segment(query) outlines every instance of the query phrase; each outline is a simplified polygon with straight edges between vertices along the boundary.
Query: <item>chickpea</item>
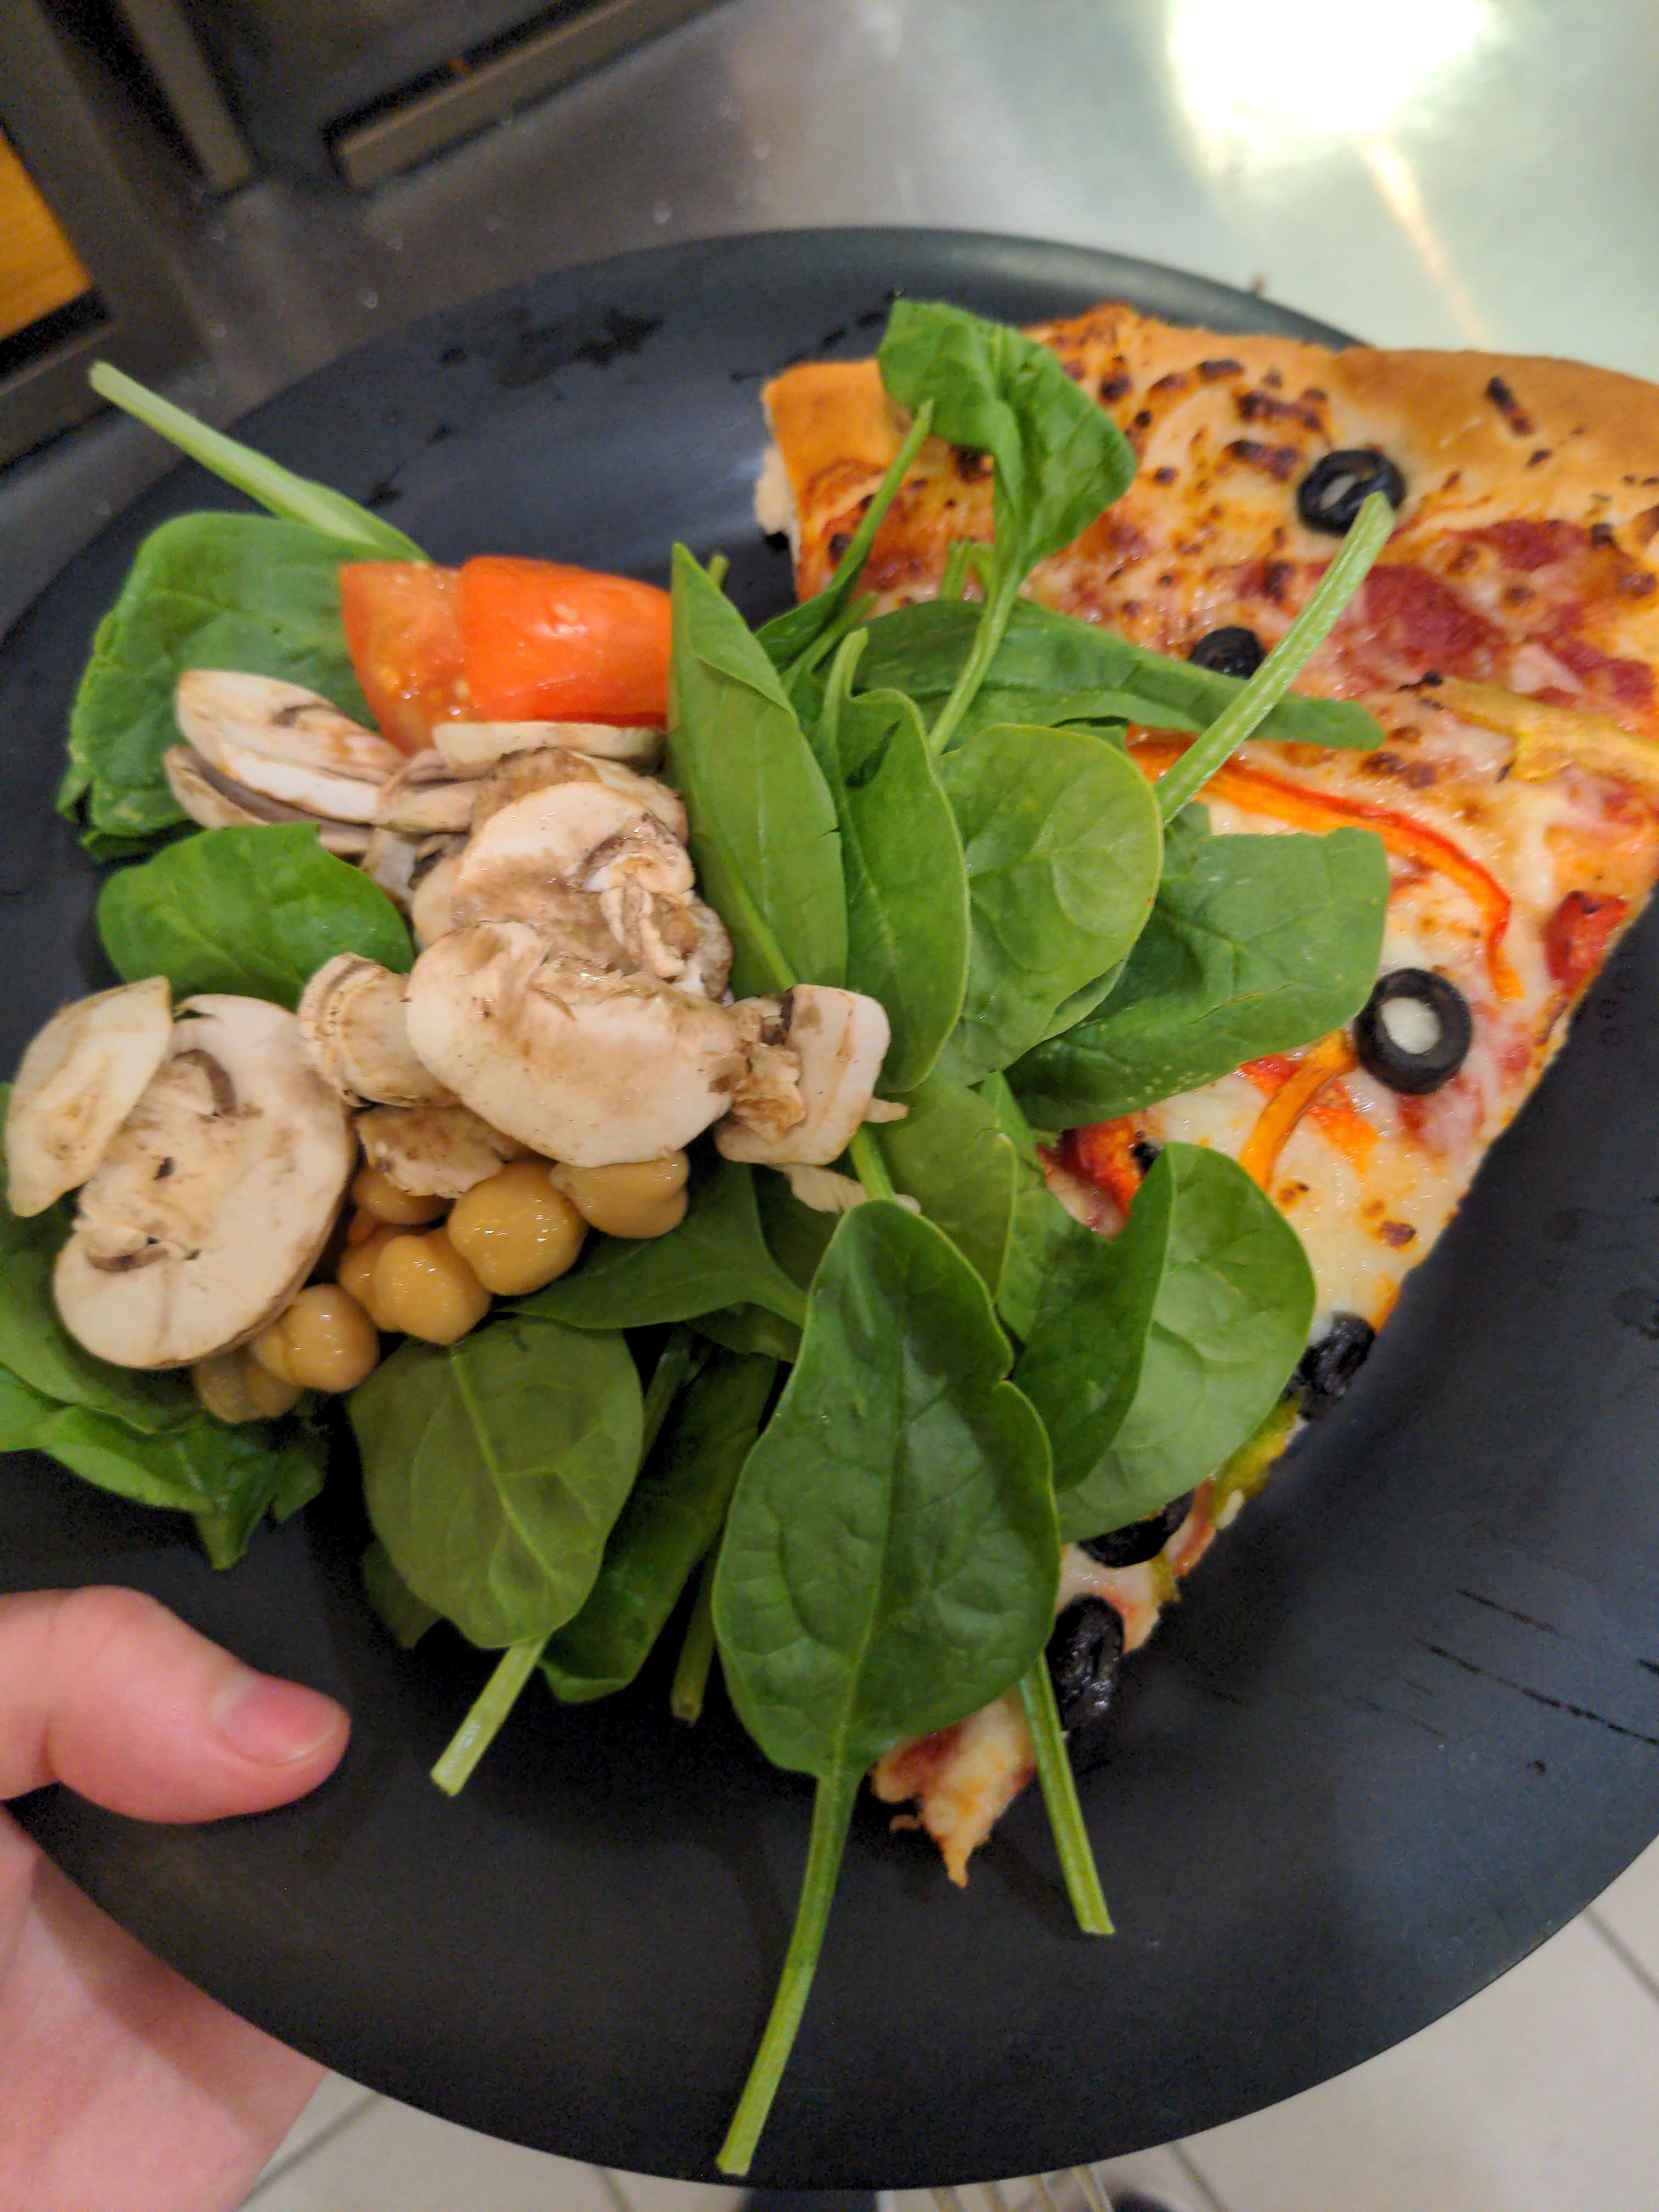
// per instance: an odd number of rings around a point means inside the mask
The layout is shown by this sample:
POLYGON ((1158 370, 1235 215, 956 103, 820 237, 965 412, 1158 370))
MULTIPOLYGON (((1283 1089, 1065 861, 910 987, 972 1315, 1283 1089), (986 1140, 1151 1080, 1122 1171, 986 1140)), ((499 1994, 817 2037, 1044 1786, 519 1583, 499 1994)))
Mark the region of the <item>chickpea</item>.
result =
POLYGON ((545 1163, 526 1159, 509 1165, 475 1186, 453 1203, 445 1234, 487 1290, 495 1295, 518 1296, 539 1289, 568 1270, 577 1257, 586 1232, 586 1224, 569 1199, 552 1184, 545 1163))
POLYGON ((195 1395, 206 1410, 228 1424, 239 1425, 260 1418, 271 1418, 290 1409, 300 1395, 298 1386, 281 1382, 255 1365, 244 1348, 213 1355, 194 1364, 189 1371, 195 1395))
POLYGON ((444 1211, 444 1200, 434 1196, 416 1195, 402 1190, 381 1169, 367 1164, 353 1177, 349 1194, 356 1205, 381 1221, 400 1227, 419 1227, 437 1219, 444 1211))
POLYGON ((373 1309, 385 1327, 429 1342, 446 1345, 457 1341, 479 1322, 489 1310, 490 1295, 441 1229, 423 1236, 403 1235, 392 1238, 378 1253, 372 1286, 373 1309))
POLYGON ((337 1285, 318 1283, 302 1289, 274 1323, 253 1340, 249 1348, 253 1362, 285 1382, 331 1393, 347 1392, 363 1381, 379 1362, 379 1342, 374 1322, 361 1304, 337 1285))
POLYGON ((347 1249, 341 1255, 335 1270, 335 1279, 339 1287, 362 1306, 380 1329, 390 1327, 380 1317, 374 1302, 373 1282, 378 1255, 386 1244, 404 1232, 388 1224, 376 1222, 366 1213, 359 1213, 355 1218, 373 1222, 372 1232, 361 1241, 349 1241, 347 1249))
POLYGON ((598 1168, 579 1168, 561 1164, 552 1170, 553 1180, 590 1225, 614 1237, 640 1240, 660 1237, 678 1226, 686 1212, 685 1184, 689 1170, 688 1155, 680 1150, 648 1160, 598 1168))
POLYGON ((243 1359, 245 1384, 256 1418, 276 1418, 290 1411, 300 1396, 301 1385, 272 1376, 252 1357, 251 1347, 243 1347, 240 1355, 243 1359))
POLYGON ((376 1215, 364 1208, 355 1208, 345 1227, 342 1249, 349 1249, 368 1242, 390 1225, 376 1215))

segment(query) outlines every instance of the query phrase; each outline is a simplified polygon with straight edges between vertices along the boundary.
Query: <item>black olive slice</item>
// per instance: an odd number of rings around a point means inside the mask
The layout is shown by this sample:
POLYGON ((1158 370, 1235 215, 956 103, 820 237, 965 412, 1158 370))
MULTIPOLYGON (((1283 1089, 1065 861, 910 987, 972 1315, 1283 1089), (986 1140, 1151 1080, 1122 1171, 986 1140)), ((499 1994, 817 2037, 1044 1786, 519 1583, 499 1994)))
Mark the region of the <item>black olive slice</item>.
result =
POLYGON ((1114 1607, 1097 1598, 1085 1597, 1066 1609, 1058 1619, 1047 1649, 1047 1658, 1054 1687, 1062 1727, 1069 1730, 1096 1725, 1107 1717, 1116 1689, 1124 1637, 1122 1619, 1114 1607))
POLYGON ((1309 471, 1297 487, 1297 503, 1301 520, 1310 529, 1340 536, 1347 533, 1367 495, 1380 490, 1397 511, 1406 498, 1406 481, 1395 464, 1376 448, 1340 449, 1323 455, 1309 471))
POLYGON ((1256 634, 1244 626, 1230 625, 1211 631, 1199 640, 1187 656, 1190 665, 1244 679, 1254 674, 1266 656, 1266 650, 1256 634))
POLYGON ((1299 1391, 1304 1416, 1310 1421, 1327 1414, 1346 1393, 1368 1355, 1375 1339, 1375 1329, 1360 1316, 1349 1311, 1334 1313, 1327 1334, 1308 1347, 1296 1371, 1295 1386, 1299 1391))
POLYGON ((1127 1567, 1142 1563, 1158 1555, 1185 1520, 1190 1510, 1194 1493, 1190 1490, 1148 1518, 1081 1542, 1080 1548, 1100 1564, 1109 1568, 1127 1567))
POLYGON ((1437 1091, 1458 1073, 1470 1048, 1474 1027, 1468 1001, 1457 987, 1438 973, 1406 967, 1382 976, 1354 1022, 1354 1046, 1362 1066, 1378 1080, 1400 1093, 1419 1096, 1437 1091), (1391 1024, 1387 1010, 1393 1006, 1406 1009, 1391 1024))

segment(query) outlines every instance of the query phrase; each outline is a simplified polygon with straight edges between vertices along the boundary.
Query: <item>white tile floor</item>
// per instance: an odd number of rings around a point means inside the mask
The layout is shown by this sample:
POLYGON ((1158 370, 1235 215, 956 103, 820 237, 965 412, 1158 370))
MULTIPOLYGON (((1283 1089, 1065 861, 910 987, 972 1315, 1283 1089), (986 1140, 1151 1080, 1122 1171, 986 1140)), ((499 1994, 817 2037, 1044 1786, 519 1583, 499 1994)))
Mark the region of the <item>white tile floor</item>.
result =
MULTIPOLYGON (((1102 2170, 1108 2191, 1136 2184, 1189 2212, 1659 2212, 1659 1844, 1587 1912, 1504 1979, 1431 2028, 1339 2080, 1253 2118, 1102 2170)), ((247 2201, 258 2212, 735 2212, 739 2193, 612 2173, 499 2144, 334 2080, 326 2084, 247 2201)), ((888 2212, 934 2212, 930 2197, 909 2193, 892 2199, 888 2212)))

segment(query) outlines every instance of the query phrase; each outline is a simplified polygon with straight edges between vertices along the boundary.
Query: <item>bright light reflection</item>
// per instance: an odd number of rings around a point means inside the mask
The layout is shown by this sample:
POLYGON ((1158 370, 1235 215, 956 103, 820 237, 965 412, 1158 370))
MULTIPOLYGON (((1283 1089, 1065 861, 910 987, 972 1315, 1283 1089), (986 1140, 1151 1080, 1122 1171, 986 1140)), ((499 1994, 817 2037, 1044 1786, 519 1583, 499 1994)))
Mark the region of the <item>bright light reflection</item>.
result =
POLYGON ((1389 0, 1385 10, 1361 7, 1344 0, 1175 0, 1169 30, 1169 56, 1178 96, 1213 161, 1231 155, 1289 158, 1338 137, 1382 134, 1407 119, 1404 112, 1453 65, 1470 59, 1495 27, 1492 0, 1389 0))

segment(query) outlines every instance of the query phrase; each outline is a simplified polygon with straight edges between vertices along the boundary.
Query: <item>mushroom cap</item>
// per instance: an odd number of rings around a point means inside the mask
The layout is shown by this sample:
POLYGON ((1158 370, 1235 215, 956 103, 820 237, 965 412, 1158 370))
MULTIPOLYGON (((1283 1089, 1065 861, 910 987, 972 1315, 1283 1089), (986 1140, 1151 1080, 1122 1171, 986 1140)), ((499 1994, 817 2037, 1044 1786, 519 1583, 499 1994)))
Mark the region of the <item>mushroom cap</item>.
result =
POLYGON ((665 732, 659 727, 543 721, 455 721, 434 724, 431 739, 458 777, 476 777, 510 755, 555 747, 592 757, 616 760, 645 770, 655 766, 662 756, 665 732))
POLYGON ((865 1119, 890 1038, 889 1019, 879 1002, 863 994, 830 987, 798 986, 783 996, 781 1036, 767 1039, 764 1048, 785 1050, 799 1060, 800 1096, 805 1114, 781 1133, 766 1135, 733 1113, 715 1133, 716 1147, 729 1159, 763 1164, 826 1166, 839 1158, 865 1119))
POLYGON ((688 814, 678 793, 658 779, 641 775, 623 764, 554 747, 509 756, 480 776, 475 784, 471 827, 477 830, 504 807, 542 790, 561 784, 602 785, 611 793, 631 801, 637 812, 654 818, 672 838, 684 845, 689 831, 688 814))
POLYGON ((381 785, 404 763, 406 756, 311 691, 278 679, 223 671, 191 669, 180 675, 175 691, 175 714, 185 738, 211 769, 246 789, 334 822, 372 823, 381 785))
POLYGON ((441 834, 465 834, 471 826, 477 786, 473 781, 457 778, 437 750, 429 748, 410 757, 387 778, 379 792, 374 817, 377 825, 411 836, 441 834))
POLYGON ((412 885, 409 903, 409 916, 417 944, 426 947, 451 930, 455 923, 453 902, 462 848, 455 845, 421 868, 412 885))
POLYGON ((485 1121, 548 1158, 578 1166, 604 1166, 643 1159, 684 1146, 726 1111, 740 1065, 730 1010, 640 975, 599 971, 561 952, 544 933, 524 922, 479 922, 450 932, 420 956, 408 983, 410 1040, 422 1060, 485 1121))
POLYGON ((332 1229, 356 1156, 347 1110, 306 1061, 296 1018, 263 1000, 207 994, 181 1006, 163 1060, 82 1191, 75 1228, 57 1261, 53 1288, 63 1323, 90 1352, 120 1365, 149 1370, 187 1364, 246 1341, 283 1310, 309 1273, 332 1229))
POLYGON ((183 744, 168 748, 162 757, 163 771, 174 799, 191 819, 208 829, 298 822, 315 826, 324 848, 342 857, 361 860, 369 848, 371 832, 360 823, 337 821, 264 796, 220 774, 191 748, 183 744))
POLYGON ((412 1195, 457 1198, 524 1154, 526 1146, 487 1124, 467 1107, 447 1097, 441 1102, 409 1107, 378 1106, 357 1116, 356 1131, 368 1160, 400 1189, 412 1195))
POLYGON ((18 1217, 37 1215, 91 1174, 167 1054, 173 1027, 170 986, 159 975, 98 994, 60 1009, 28 1045, 17 1072, 6 1121, 4 1148, 9 1207, 18 1217))
POLYGON ((346 952, 325 963, 308 981, 296 1011, 307 1059, 325 1081, 351 1107, 371 1102, 398 1107, 411 1107, 447 1097, 448 1094, 416 1058, 409 1043, 404 1012, 404 979, 362 956, 346 952))

